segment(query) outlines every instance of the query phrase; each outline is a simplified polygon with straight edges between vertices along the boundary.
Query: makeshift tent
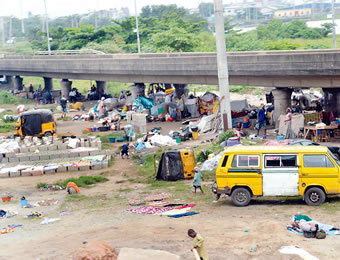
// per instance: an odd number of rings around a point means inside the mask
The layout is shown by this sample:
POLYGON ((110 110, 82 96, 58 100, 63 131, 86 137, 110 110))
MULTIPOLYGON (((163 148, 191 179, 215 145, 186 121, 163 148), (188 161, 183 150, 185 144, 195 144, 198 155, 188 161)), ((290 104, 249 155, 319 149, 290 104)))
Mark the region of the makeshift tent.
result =
POLYGON ((181 157, 181 153, 178 151, 170 150, 172 151, 168 151, 164 152, 161 158, 157 172, 156 178, 157 180, 174 181, 184 179, 184 173, 182 161, 181 157))
POLYGON ((230 102, 231 110, 237 112, 245 111, 246 110, 250 110, 249 104, 248 103, 246 99, 242 100, 234 100, 230 102))

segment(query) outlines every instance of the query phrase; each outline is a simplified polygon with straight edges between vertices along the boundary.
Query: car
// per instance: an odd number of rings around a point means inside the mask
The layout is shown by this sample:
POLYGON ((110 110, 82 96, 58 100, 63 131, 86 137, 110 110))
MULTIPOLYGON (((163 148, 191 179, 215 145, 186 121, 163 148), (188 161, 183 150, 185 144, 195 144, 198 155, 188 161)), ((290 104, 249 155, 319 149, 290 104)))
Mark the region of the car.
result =
MULTIPOLYGON (((316 146, 320 146, 321 144, 314 142, 310 140, 304 139, 296 139, 291 141, 290 142, 289 140, 288 145, 297 145, 308 146, 312 145, 316 146)), ((327 146, 330 151, 340 160, 340 147, 334 146, 327 146)))

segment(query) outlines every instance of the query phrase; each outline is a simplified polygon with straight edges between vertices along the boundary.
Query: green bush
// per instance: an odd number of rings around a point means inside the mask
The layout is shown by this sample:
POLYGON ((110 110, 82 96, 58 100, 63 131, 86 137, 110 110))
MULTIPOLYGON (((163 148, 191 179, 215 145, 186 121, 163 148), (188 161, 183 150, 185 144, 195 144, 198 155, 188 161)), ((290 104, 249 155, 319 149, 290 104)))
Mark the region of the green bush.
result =
POLYGON ((199 162, 203 162, 207 160, 209 155, 214 152, 212 151, 208 149, 209 150, 204 150, 200 151, 197 157, 196 156, 196 161, 199 162))
POLYGON ((0 104, 14 104, 27 103, 30 101, 26 99, 22 99, 9 93, 6 91, 0 91, 0 104))
POLYGON ((229 130, 225 132, 220 135, 218 141, 220 143, 225 141, 229 139, 230 138, 235 136, 234 132, 231 130, 229 130))
POLYGON ((68 183, 70 182, 74 182, 78 187, 89 187, 87 186, 95 184, 98 182, 104 182, 108 181, 108 179, 104 177, 100 176, 81 176, 78 178, 69 178, 63 181, 60 181, 55 184, 58 185, 64 188, 66 188, 68 183))

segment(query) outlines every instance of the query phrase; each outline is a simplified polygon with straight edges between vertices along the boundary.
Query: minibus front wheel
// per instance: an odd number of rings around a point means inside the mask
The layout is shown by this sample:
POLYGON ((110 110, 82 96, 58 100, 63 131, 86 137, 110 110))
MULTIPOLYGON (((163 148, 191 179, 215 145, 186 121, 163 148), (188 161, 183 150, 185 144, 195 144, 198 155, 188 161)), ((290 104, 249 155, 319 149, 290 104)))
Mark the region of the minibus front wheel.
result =
POLYGON ((322 204, 325 201, 326 197, 325 193, 321 188, 315 187, 310 187, 305 193, 304 198, 307 205, 312 206, 318 206, 322 204))
POLYGON ((235 206, 242 207, 243 207, 247 206, 250 202, 251 198, 251 194, 248 189, 242 187, 238 187, 240 188, 237 188, 233 191, 231 196, 232 202, 235 206))

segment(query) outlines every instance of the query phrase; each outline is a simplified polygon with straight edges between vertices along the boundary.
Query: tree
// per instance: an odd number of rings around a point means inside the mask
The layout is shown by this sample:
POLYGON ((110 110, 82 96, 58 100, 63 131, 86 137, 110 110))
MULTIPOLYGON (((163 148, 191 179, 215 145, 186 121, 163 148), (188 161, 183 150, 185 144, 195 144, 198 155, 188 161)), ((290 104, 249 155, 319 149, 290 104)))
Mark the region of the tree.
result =
POLYGON ((214 4, 212 3, 208 3, 202 2, 204 3, 200 3, 198 7, 199 8, 199 12, 201 16, 206 18, 209 17, 214 14, 214 4))
POLYGON ((149 42, 146 48, 152 49, 156 52, 178 52, 182 51, 185 52, 189 52, 193 51, 198 44, 198 38, 194 34, 189 32, 182 28, 173 27, 169 30, 154 34, 149 38, 149 42))

